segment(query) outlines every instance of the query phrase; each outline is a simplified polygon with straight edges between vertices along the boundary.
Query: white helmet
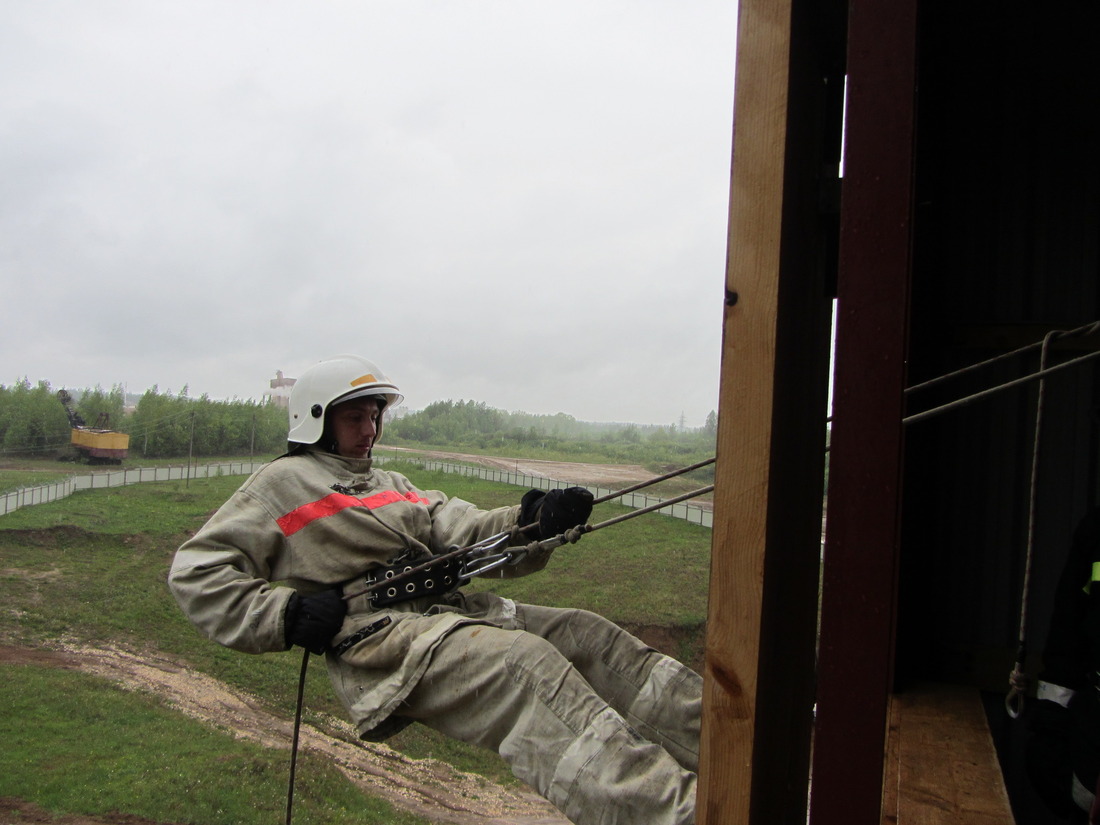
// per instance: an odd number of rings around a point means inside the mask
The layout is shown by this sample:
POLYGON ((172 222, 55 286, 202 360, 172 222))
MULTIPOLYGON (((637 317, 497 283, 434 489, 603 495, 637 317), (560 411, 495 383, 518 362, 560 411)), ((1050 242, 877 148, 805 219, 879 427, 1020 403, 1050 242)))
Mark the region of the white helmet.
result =
POLYGON ((323 433, 325 412, 334 404, 365 396, 379 396, 387 407, 397 406, 403 399, 397 386, 391 382, 375 363, 358 356, 340 355, 319 362, 305 371, 292 387, 289 402, 289 424, 288 441, 301 444, 315 444, 323 433))

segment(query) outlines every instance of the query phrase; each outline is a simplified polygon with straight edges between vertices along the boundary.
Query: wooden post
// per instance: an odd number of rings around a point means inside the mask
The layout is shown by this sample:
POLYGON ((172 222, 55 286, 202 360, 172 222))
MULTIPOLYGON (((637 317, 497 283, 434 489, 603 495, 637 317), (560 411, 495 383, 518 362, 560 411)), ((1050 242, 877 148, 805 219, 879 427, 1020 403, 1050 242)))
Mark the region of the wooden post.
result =
POLYGON ((826 88, 823 56, 829 27, 821 25, 837 4, 791 0, 741 0, 739 15, 729 231, 701 759, 697 820, 702 825, 805 825, 808 782, 825 446, 831 306, 825 262, 836 220, 821 212, 826 155, 839 145, 839 117, 829 118, 825 110, 840 103, 826 88))
POLYGON ((904 0, 888 3, 855 0, 851 3, 848 54, 848 111, 841 229, 835 381, 826 546, 824 556, 817 727, 815 732, 811 821, 815 825, 878 825, 881 817, 884 754, 893 662, 907 332, 912 220, 912 181, 916 86, 917 1, 904 0))

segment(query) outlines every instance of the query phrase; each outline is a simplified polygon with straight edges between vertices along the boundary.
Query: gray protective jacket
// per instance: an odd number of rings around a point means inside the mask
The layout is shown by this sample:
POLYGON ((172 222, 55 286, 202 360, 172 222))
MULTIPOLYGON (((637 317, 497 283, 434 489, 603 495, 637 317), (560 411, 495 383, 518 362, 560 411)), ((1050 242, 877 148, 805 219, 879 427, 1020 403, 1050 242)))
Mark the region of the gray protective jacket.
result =
MULTIPOLYGON (((287 650, 284 616, 293 588, 306 593, 341 586, 350 594, 363 588, 366 571, 398 558, 417 559, 509 530, 517 523, 519 505, 486 511, 437 491, 420 491, 403 475, 373 468, 371 460, 349 459, 310 448, 302 453, 277 459, 253 474, 195 535, 178 549, 169 576, 169 586, 184 612, 205 635, 227 647, 250 653, 287 650)), ((388 622, 341 657, 328 656, 335 683, 361 733, 367 735, 385 721, 419 680, 438 641, 457 625, 479 622, 497 623, 496 617, 509 613, 510 602, 483 593, 467 602, 460 592, 448 598, 420 599, 373 612, 364 598, 350 599, 348 616, 334 644, 387 616, 388 622), (357 671, 355 691, 340 690, 337 674, 352 666, 357 671)), ((549 554, 527 555, 519 565, 501 568, 500 576, 524 575, 544 567, 549 554)), ((374 732, 385 736, 395 724, 374 732)))

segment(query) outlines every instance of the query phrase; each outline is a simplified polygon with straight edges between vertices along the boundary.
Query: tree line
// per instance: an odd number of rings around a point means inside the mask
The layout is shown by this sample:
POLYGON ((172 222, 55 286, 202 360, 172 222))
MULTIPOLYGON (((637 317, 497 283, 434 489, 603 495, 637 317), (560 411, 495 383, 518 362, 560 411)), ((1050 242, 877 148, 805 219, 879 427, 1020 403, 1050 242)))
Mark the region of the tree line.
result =
MULTIPOLYGON (((435 401, 417 412, 401 408, 389 412, 383 443, 539 457, 572 456, 575 460, 680 465, 714 455, 717 427, 717 413, 711 412, 703 428, 691 430, 682 426, 583 422, 567 414, 543 415, 497 410, 480 401, 435 401)), ((287 411, 269 399, 216 401, 206 396, 189 398, 186 387, 178 394, 162 393, 154 386, 129 407, 121 386, 70 391, 74 410, 90 428, 107 421, 110 429, 130 434, 129 458, 181 458, 189 456, 269 456, 281 454, 286 448, 287 411)), ((73 457, 70 445, 71 425, 65 407, 47 381, 33 384, 27 378, 10 386, 0 385, 0 456, 73 457)))
MULTIPOLYGON (((275 455, 285 450, 287 427, 287 411, 268 400, 261 402, 249 400, 215 401, 206 396, 196 399, 188 398, 186 388, 178 394, 160 393, 157 386, 147 390, 132 409, 126 407, 123 389, 117 385, 108 390, 99 387, 70 392, 74 410, 89 428, 107 424, 105 428, 130 434, 129 457, 166 458, 197 456, 275 455)), ((0 385, 0 454, 9 456, 72 457, 69 446, 72 427, 64 405, 48 382, 41 381, 33 385, 25 378, 11 386, 0 385)))

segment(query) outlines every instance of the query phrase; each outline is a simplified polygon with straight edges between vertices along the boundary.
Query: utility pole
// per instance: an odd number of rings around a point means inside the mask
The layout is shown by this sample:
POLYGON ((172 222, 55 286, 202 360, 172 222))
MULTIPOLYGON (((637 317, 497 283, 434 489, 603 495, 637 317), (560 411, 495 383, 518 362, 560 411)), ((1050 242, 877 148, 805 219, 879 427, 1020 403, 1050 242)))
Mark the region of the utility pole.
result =
POLYGON ((195 418, 195 412, 191 411, 191 422, 188 459, 185 487, 189 487, 189 483, 191 475, 191 468, 193 452, 195 418))

